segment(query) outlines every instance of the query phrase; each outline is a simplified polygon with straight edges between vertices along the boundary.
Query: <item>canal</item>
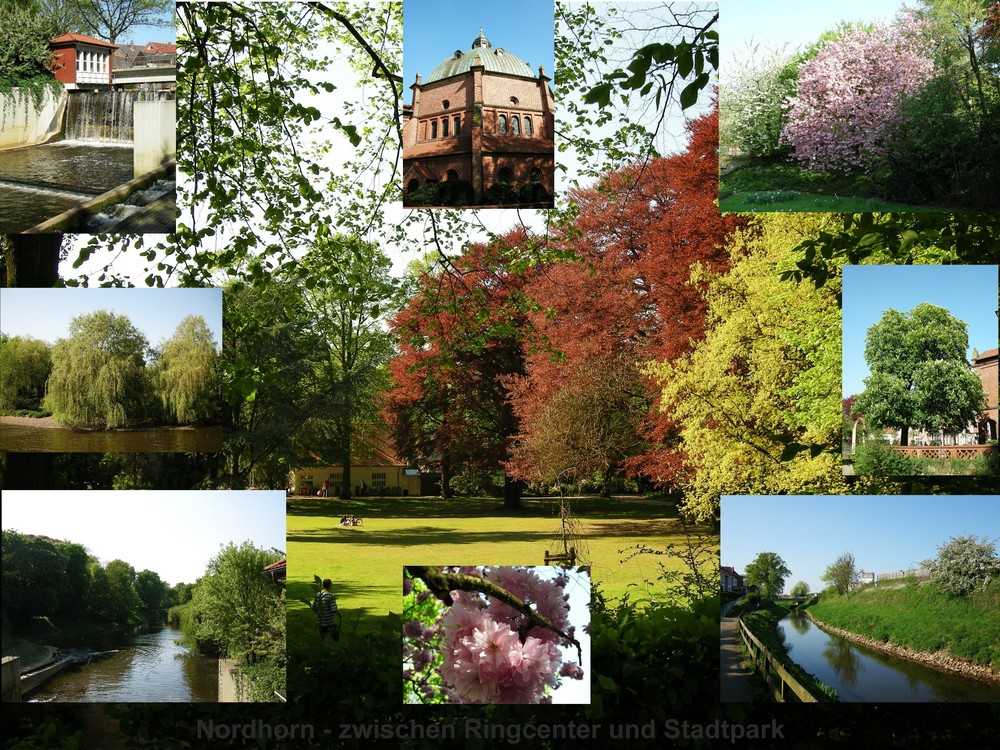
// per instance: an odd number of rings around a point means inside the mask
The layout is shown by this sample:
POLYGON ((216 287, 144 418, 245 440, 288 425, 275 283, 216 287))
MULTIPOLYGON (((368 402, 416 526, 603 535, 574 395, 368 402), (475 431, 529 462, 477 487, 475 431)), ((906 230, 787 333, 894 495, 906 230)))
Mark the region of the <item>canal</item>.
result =
POLYGON ((178 627, 167 626, 156 630, 150 630, 101 642, 86 649, 76 649, 76 653, 86 652, 94 657, 88 664, 70 668, 57 676, 29 696, 29 701, 50 702, 215 702, 218 698, 218 660, 197 653, 178 643, 181 633, 178 627))
POLYGON ((824 631, 814 624, 802 613, 794 613, 778 622, 779 637, 783 636, 790 658, 824 683, 834 688, 843 702, 1000 702, 1000 686, 935 670, 870 649, 824 631))

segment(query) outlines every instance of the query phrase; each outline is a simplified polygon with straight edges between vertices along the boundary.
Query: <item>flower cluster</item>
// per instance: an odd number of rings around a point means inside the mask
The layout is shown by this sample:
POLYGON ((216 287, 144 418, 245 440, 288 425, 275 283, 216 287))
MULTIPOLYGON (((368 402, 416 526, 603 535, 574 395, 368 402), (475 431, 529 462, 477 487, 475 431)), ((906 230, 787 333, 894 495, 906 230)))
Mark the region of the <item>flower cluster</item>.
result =
POLYGON ((904 16, 891 25, 875 24, 870 31, 856 27, 845 31, 840 39, 824 46, 815 57, 800 67, 797 96, 788 99, 789 110, 780 141, 794 148, 796 158, 809 169, 850 171, 857 168, 869 170, 893 138, 900 105, 906 97, 915 94, 933 76, 933 63, 924 40, 925 27, 910 16, 904 16))
MULTIPOLYGON (((404 623, 404 676, 409 682, 408 695, 427 702, 439 701, 486 704, 511 703, 538 703, 551 701, 550 691, 560 684, 561 678, 582 679, 584 670, 572 661, 563 662, 559 646, 568 646, 571 642, 555 630, 573 638, 573 628, 569 624, 568 596, 564 593, 568 578, 564 571, 549 579, 543 578, 534 569, 519 567, 446 569, 483 578, 525 603, 550 622, 554 629, 538 625, 529 616, 504 601, 472 591, 451 591, 452 606, 446 610, 435 598, 438 614, 431 624, 411 618, 404 623)), ((413 583, 407 599, 408 611, 427 606, 429 594, 419 581, 413 583)))

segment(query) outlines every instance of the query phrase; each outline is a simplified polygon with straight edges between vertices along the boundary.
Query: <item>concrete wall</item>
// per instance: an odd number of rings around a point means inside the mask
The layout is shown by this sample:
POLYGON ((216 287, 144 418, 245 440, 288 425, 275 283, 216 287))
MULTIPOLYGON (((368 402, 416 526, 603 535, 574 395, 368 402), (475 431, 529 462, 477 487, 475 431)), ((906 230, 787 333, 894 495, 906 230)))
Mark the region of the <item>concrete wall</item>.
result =
POLYGON ((57 95, 53 96, 52 91, 47 88, 43 91, 42 107, 36 110, 35 103, 30 92, 24 89, 14 88, 10 94, 0 92, 0 150, 38 144, 45 141, 60 132, 67 96, 65 89, 60 89, 57 95))
POLYGON ((20 662, 19 657, 9 656, 2 659, 2 702, 21 702, 20 676, 20 662))
POLYGON ((134 176, 138 177, 157 168, 162 164, 176 157, 176 100, 159 100, 157 101, 136 101, 134 105, 134 176))
POLYGON ((238 672, 235 661, 231 659, 220 659, 218 663, 218 702, 239 702, 236 680, 236 676, 238 672))

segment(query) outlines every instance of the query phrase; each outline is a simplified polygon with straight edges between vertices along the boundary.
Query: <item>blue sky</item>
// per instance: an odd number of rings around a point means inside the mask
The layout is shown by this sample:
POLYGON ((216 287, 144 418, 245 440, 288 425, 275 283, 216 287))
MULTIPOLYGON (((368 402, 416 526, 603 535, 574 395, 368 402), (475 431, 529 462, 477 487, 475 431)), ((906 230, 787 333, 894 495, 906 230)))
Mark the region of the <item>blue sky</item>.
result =
POLYGON ((864 342, 868 328, 879 321, 885 311, 891 308, 901 312, 908 312, 923 301, 948 309, 951 314, 967 323, 969 332, 969 357, 973 346, 981 352, 998 346, 997 306, 998 267, 994 265, 982 266, 844 266, 843 274, 843 397, 861 393, 864 387, 863 380, 870 373, 864 358, 864 342))
POLYGON ((727 69, 736 61, 745 57, 749 41, 759 45, 762 52, 769 49, 780 50, 786 43, 789 54, 814 42, 823 32, 836 26, 842 21, 892 21, 903 6, 902 0, 839 0, 832 2, 813 0, 720 0, 720 37, 721 77, 725 78, 727 69))
POLYGON ((260 548, 286 550, 285 493, 281 491, 202 491, 180 492, 158 491, 7 491, 3 493, 3 529, 46 536, 82 544, 105 564, 115 559, 122 559, 138 570, 151 569, 171 585, 182 582, 191 583, 204 574, 208 561, 230 542, 238 545, 248 540, 260 548))
POLYGON ((1000 536, 1000 502, 995 496, 723 496, 721 515, 721 565, 734 567, 742 575, 747 565, 761 552, 776 552, 792 572, 786 583, 786 592, 799 580, 806 580, 813 592, 826 587, 820 579, 826 568, 845 552, 853 553, 859 569, 881 573, 918 567, 923 560, 935 557, 939 546, 955 536, 985 536, 995 542, 1000 536))
POLYGON ((525 61, 536 75, 539 66, 544 66, 547 77, 554 78, 554 4, 549 0, 516 0, 500 3, 472 3, 453 0, 407 0, 404 4, 404 101, 409 102, 413 96, 409 89, 418 73, 425 79, 434 68, 458 50, 469 50, 481 27, 493 47, 501 47, 525 61))
POLYGON ((214 336, 217 346, 221 348, 222 304, 222 290, 211 288, 133 289, 103 288, 76 289, 72 288, 50 289, 0 289, 0 330, 7 335, 28 336, 54 343, 57 339, 67 337, 69 324, 74 317, 103 309, 127 316, 154 347, 171 337, 182 319, 188 315, 201 315, 214 336))

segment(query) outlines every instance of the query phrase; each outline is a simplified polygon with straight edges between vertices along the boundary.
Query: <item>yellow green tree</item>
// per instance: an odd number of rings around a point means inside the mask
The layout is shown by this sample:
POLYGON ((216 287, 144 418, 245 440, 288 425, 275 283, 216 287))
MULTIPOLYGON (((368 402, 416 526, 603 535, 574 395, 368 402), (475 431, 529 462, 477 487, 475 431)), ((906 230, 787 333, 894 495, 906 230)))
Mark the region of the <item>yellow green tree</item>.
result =
POLYGON ((791 251, 807 237, 815 236, 837 219, 821 215, 777 214, 759 217, 736 237, 730 248, 732 268, 724 274, 712 274, 694 266, 691 281, 703 287, 709 309, 707 336, 687 355, 672 362, 651 364, 647 371, 663 384, 662 405, 679 427, 687 477, 684 485, 686 513, 698 521, 718 519, 721 494, 830 493, 845 489, 839 473, 839 456, 827 447, 836 443, 840 429, 840 275, 818 288, 810 281, 781 280, 780 271, 792 264, 791 251))
POLYGON ((219 409, 219 388, 218 357, 215 340, 204 319, 199 316, 186 316, 179 324, 173 336, 163 344, 159 353, 154 379, 155 384, 166 418, 177 423, 186 423, 210 421, 217 417, 219 409))

